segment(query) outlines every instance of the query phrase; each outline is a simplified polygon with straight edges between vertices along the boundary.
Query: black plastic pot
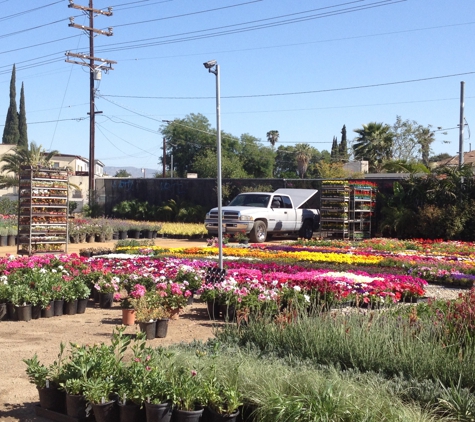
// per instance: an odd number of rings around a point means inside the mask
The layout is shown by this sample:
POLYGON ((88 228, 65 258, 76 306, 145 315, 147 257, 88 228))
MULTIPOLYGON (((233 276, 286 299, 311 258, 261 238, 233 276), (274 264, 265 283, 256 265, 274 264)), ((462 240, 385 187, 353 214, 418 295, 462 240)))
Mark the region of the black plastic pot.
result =
POLYGON ((172 412, 173 408, 170 402, 158 404, 153 404, 145 402, 146 418, 147 422, 170 422, 172 416, 172 412))
POLYGON ((168 328, 169 318, 164 318, 156 321, 156 332, 155 337, 158 338, 165 338, 167 335, 168 328))

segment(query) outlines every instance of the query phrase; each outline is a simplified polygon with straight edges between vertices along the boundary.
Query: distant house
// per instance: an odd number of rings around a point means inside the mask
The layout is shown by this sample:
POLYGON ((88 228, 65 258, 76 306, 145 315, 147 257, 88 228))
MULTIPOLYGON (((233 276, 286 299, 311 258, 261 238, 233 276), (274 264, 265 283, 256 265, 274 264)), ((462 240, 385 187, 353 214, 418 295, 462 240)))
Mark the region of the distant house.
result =
MULTIPOLYGON (((59 154, 53 157, 51 161, 53 168, 62 168, 66 167, 71 170, 71 174, 69 181, 72 186, 69 192, 69 202, 73 201, 77 203, 76 212, 81 212, 83 205, 87 203, 89 187, 89 159, 77 155, 59 154)), ((6 189, 0 189, 0 197, 8 197, 9 199, 18 200, 18 187, 6 189)), ((104 176, 104 165, 100 160, 95 160, 94 172, 95 178, 104 176)), ((7 153, 11 153, 15 145, 0 144, 0 157, 7 153)), ((3 164, 0 161, 0 166, 3 164)))
MULTIPOLYGON (((454 167, 459 165, 459 155, 456 155, 456 156, 443 160, 433 163, 431 167, 435 168, 448 166, 449 167, 454 167)), ((465 153, 464 154, 464 164, 472 167, 475 174, 475 151, 470 151, 465 153)))

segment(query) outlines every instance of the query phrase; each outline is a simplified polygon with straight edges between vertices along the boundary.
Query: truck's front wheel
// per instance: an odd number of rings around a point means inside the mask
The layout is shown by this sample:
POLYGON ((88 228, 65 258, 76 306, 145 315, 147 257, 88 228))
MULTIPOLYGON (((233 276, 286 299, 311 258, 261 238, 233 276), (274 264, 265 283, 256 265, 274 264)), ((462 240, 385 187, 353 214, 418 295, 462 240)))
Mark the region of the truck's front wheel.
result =
POLYGON ((251 242, 256 243, 261 243, 265 242, 267 235, 267 228, 265 222, 261 221, 256 221, 253 228, 250 233, 250 238, 251 242))

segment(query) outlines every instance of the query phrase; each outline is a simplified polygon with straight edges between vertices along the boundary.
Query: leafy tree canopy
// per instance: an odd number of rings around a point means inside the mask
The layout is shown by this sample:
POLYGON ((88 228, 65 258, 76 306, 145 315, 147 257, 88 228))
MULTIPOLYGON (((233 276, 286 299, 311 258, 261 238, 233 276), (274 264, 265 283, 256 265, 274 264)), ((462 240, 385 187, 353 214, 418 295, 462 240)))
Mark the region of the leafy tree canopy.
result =
POLYGON ((124 169, 119 169, 114 176, 115 177, 131 177, 131 175, 128 171, 124 169))

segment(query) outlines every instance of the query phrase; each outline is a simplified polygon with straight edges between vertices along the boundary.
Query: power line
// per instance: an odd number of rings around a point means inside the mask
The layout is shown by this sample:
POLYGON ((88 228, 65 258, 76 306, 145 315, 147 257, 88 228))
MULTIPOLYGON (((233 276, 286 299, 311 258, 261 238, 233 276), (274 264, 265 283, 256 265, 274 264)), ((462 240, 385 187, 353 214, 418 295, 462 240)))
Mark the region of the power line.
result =
POLYGON ((155 4, 167 3, 168 2, 175 1, 173 0, 166 0, 156 1, 152 3, 139 5, 137 6, 138 3, 142 3, 150 1, 151 0, 139 0, 141 1, 137 1, 125 3, 117 5, 110 5, 115 9, 125 10, 133 8, 135 9, 139 7, 144 7, 151 6, 155 4), (129 7, 121 7, 123 6, 131 6, 129 7))
POLYGON ((262 0, 254 0, 243 3, 240 3, 216 8, 182 14, 171 16, 147 20, 122 24, 114 25, 114 28, 141 24, 159 21, 178 18, 196 15, 206 13, 237 7, 254 3, 264 1, 262 0))
MULTIPOLYGON (((341 91, 370 88, 418 82, 448 78, 475 74, 475 71, 471 72, 468 72, 446 75, 406 80, 380 83, 347 87, 323 89, 319 90, 303 91, 280 93, 257 94, 247 95, 221 96, 221 98, 230 99, 250 98, 267 97, 284 96, 299 95, 341 91)), ((183 100, 197 100, 214 99, 215 97, 208 96, 204 97, 166 97, 144 96, 109 95, 100 95, 105 99, 105 97, 120 98, 151 99, 183 100)))
POLYGON ((26 14, 49 7, 55 4, 61 3, 64 1, 62 0, 58 0, 58 1, 45 5, 35 8, 20 12, 10 15, 4 16, 0 18, 0 21, 6 20, 25 15, 26 14))
POLYGON ((467 22, 463 23, 427 27, 396 31, 384 32, 372 34, 351 36, 351 37, 332 38, 315 41, 309 41, 296 43, 272 45, 268 46, 257 47, 228 50, 222 50, 207 52, 203 52, 188 54, 181 54, 162 56, 138 58, 126 59, 122 59, 122 62, 129 61, 145 60, 164 59, 183 57, 188 57, 210 55, 251 51, 256 51, 270 49, 308 45, 332 42, 339 41, 343 41, 391 35, 431 30, 436 30, 453 27, 471 25, 475 24, 475 22, 467 22))
MULTIPOLYGON (((194 31, 164 36, 117 43, 114 45, 128 45, 123 47, 107 48, 99 51, 106 52, 140 48, 188 41, 225 35, 251 31, 284 25, 333 16, 337 16, 343 14, 385 6, 407 1, 408 0, 382 0, 368 5, 351 7, 337 11, 330 12, 326 12, 305 17, 295 18, 289 19, 279 22, 266 23, 252 26, 247 28, 235 29, 208 34, 203 34, 194 36, 190 36, 168 40, 144 43, 145 44, 135 44, 141 42, 194 34, 252 24, 253 23, 279 19, 283 17, 294 15, 291 14, 234 24, 194 31)), ((333 7, 344 5, 350 3, 343 3, 343 4, 332 6, 333 7)), ((359 1, 366 1, 364 0, 356 0, 359 1)))

